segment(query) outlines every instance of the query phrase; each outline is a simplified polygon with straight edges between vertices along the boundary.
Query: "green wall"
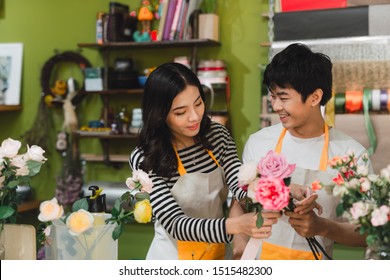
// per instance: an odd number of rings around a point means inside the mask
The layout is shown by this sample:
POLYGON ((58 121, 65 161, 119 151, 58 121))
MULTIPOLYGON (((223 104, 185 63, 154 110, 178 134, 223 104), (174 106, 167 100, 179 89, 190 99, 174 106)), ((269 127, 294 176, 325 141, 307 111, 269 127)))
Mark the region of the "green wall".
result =
MULTIPOLYGON (((42 66, 56 51, 78 50, 77 43, 95 42, 95 20, 97 11, 108 11, 108 0, 68 0, 64 1, 40 0, 2 0, 0 12, 0 43, 20 42, 24 44, 21 95, 22 110, 14 112, 0 112, 0 140, 10 137, 17 139, 31 127, 37 114, 41 91, 40 81, 42 66)), ((220 16, 220 33, 221 47, 199 48, 198 58, 211 59, 216 58, 225 60, 231 81, 231 115, 232 133, 236 141, 240 155, 247 137, 259 128, 258 118, 260 105, 259 90, 260 92, 258 64, 266 62, 268 49, 259 46, 261 41, 266 41, 267 20, 260 15, 268 8, 268 1, 248 0, 218 0, 217 12, 220 16)), ((47 155, 49 160, 44 166, 40 174, 33 178, 33 186, 37 199, 47 199, 53 197, 56 186, 56 177, 62 169, 63 159, 52 147, 47 155)), ((140 69, 167 61, 178 55, 190 55, 190 49, 163 50, 163 55, 157 54, 155 50, 124 52, 120 55, 132 57, 140 69)), ((108 168, 102 164, 88 164, 86 180, 101 180, 124 181, 129 174, 129 169, 127 165, 119 169, 108 168)), ((89 120, 99 117, 101 103, 99 97, 93 96, 85 99, 77 108, 80 124, 84 124, 89 120)), ((50 143, 53 143, 63 121, 62 108, 53 108, 51 112, 51 120, 46 120, 52 131, 50 143)), ((102 66, 102 60, 97 50, 82 49, 82 53, 95 66, 102 66)), ((122 0, 121 3, 130 5, 131 10, 137 8, 141 0, 122 0)), ((82 145, 99 152, 100 145, 97 140, 82 145)), ((123 150, 130 152, 135 142, 120 142, 123 150)), ((137 97, 120 103, 129 102, 128 106, 136 106, 139 101, 137 97)), ((71 67, 70 73, 80 76, 78 67, 71 67)), ((55 78, 68 79, 69 71, 55 78)))

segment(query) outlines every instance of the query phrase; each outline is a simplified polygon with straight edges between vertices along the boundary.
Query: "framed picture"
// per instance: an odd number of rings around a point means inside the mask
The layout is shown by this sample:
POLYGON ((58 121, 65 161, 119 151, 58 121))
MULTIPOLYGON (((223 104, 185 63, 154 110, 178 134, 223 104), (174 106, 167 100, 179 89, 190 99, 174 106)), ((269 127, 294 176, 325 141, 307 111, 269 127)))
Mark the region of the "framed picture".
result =
POLYGON ((22 69, 23 43, 5 43, 0 45, 0 104, 11 105, 20 105, 20 100, 21 78, 22 69))

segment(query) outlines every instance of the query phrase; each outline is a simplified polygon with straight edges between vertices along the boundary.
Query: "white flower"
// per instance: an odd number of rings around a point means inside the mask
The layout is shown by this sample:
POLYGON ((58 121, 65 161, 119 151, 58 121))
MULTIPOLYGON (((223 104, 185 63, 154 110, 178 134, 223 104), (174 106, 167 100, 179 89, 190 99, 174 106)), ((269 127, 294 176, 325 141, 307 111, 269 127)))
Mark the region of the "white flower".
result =
POLYGON ((390 166, 387 166, 387 167, 381 170, 380 172, 380 176, 388 180, 390 180, 390 168, 389 168, 390 166))
POLYGON ((379 176, 375 174, 370 174, 367 176, 368 180, 370 180, 372 182, 376 182, 378 180, 379 176))
POLYGON ((48 159, 43 156, 43 155, 45 152, 42 148, 36 145, 32 145, 30 148, 27 144, 27 146, 26 161, 31 160, 36 162, 40 162, 42 163, 46 161, 48 159))
POLYGON ((38 216, 38 220, 44 222, 52 221, 61 218, 64 212, 63 207, 59 205, 57 200, 58 199, 54 198, 53 199, 46 201, 42 202, 39 207, 40 213, 38 216))
POLYGON ((363 192, 366 192, 370 190, 371 186, 371 182, 366 178, 362 178, 361 181, 361 188, 363 192))
POLYGON ((368 174, 368 167, 365 165, 358 165, 357 168, 357 173, 362 176, 367 176, 368 174))
POLYGON ((352 208, 350 210, 352 217, 356 220, 363 216, 367 215, 368 211, 370 207, 370 205, 365 203, 361 201, 360 201, 352 204, 352 208))
POLYGON ((341 196, 341 197, 346 193, 348 192, 347 188, 344 186, 335 185, 335 187, 333 189, 333 195, 336 196, 341 196))
POLYGON ((130 177, 126 179, 126 184, 128 187, 128 188, 132 190, 139 186, 138 185, 137 183, 139 183, 141 186, 141 190, 146 191, 144 192, 150 193, 152 189, 153 185, 153 183, 151 179, 149 178, 148 174, 144 172, 145 171, 138 169, 140 170, 134 170, 133 173, 133 177, 130 177))
POLYGON ((358 186, 360 182, 359 181, 357 178, 353 178, 348 182, 346 183, 347 187, 353 188, 357 188, 355 187, 358 186))
POLYGON ((382 206, 374 210, 371 215, 372 215, 371 222, 374 227, 384 225, 388 222, 389 218, 388 218, 390 211, 390 207, 386 206, 387 205, 382 205, 382 206))
POLYGON ((46 227, 43 232, 44 232, 45 236, 49 236, 51 232, 51 225, 50 225, 46 227))
POLYGON ((13 157, 10 162, 12 166, 17 167, 16 174, 16 176, 24 176, 29 175, 29 170, 26 164, 26 162, 24 156, 25 155, 17 155, 13 157))
POLYGON ((253 161, 251 161, 240 166, 238 175, 239 185, 239 186, 243 186, 248 185, 256 179, 257 175, 257 163, 253 161))
POLYGON ((0 149, 0 154, 2 157, 11 158, 12 158, 17 155, 19 150, 21 146, 21 142, 17 140, 14 140, 10 138, 8 138, 2 142, 0 149))

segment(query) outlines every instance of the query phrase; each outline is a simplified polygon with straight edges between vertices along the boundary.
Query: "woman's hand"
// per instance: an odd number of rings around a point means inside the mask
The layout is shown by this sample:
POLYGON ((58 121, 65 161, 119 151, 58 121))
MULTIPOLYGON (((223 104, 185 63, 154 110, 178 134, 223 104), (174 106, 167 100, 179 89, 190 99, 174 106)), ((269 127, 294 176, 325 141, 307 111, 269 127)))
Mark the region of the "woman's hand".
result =
POLYGON ((244 234, 251 237, 256 238, 263 239, 267 238, 271 235, 272 225, 277 223, 278 219, 282 216, 280 212, 264 212, 258 213, 263 216, 264 221, 263 225, 259 228, 257 228, 256 223, 257 219, 257 215, 255 212, 247 213, 240 216, 239 217, 229 218, 226 221, 227 234, 244 234))

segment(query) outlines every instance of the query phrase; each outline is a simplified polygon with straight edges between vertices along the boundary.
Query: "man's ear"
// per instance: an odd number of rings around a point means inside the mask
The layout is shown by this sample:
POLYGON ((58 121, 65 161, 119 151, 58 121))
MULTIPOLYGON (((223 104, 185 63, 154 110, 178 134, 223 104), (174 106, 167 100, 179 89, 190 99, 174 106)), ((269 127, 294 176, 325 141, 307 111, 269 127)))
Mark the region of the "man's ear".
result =
POLYGON ((311 94, 309 98, 310 98, 311 105, 314 107, 315 106, 320 105, 320 103, 322 99, 323 93, 322 89, 318 89, 320 88, 317 89, 311 94))

